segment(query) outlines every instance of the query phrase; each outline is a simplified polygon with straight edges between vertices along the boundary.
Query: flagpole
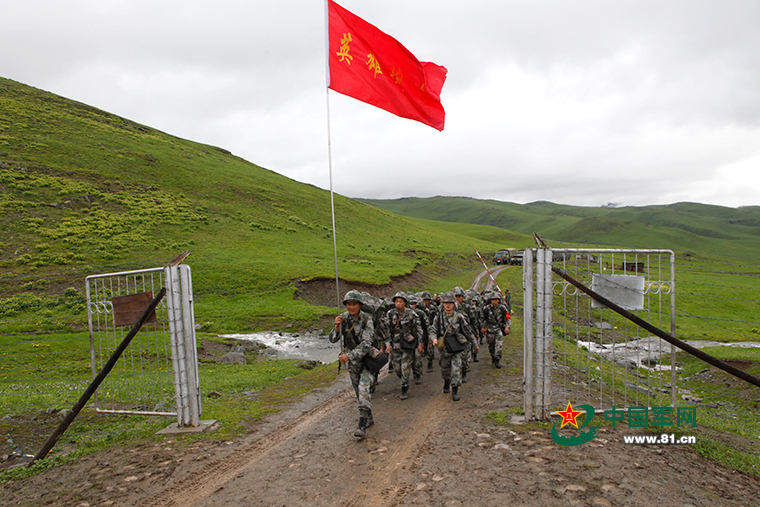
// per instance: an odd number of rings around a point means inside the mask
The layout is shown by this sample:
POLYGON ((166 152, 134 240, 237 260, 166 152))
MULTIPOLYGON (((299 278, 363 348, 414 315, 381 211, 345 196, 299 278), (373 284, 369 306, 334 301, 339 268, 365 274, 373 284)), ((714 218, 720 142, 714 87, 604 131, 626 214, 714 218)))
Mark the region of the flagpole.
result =
POLYGON ((334 262, 337 303, 337 307, 339 311, 341 310, 340 299, 337 250, 336 231, 334 197, 332 167, 331 144, 330 121, 329 89, 326 89, 327 110, 328 156, 330 193, 331 209, 332 231, 334 254, 334 262))
POLYGON ((339 283, 337 249, 336 230, 333 181, 332 170, 331 139, 330 113, 329 90, 330 81, 329 60, 329 9, 328 0, 325 0, 325 52, 326 74, 326 98, 327 120, 327 135, 328 157, 330 195, 331 209, 332 231, 334 254, 334 262, 336 289, 336 304, 339 314, 341 310, 341 301, 339 283))

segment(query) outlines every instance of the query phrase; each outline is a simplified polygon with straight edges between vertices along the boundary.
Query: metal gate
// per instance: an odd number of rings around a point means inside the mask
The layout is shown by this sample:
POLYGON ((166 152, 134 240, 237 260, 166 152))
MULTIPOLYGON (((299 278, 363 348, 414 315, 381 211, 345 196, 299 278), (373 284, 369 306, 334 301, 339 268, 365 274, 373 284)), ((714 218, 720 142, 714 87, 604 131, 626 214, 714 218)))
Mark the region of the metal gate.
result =
POLYGON ((170 265, 165 267, 89 276, 85 279, 91 351, 91 370, 94 378, 129 331, 130 327, 144 312, 153 296, 164 286, 167 292, 165 297, 123 354, 108 377, 102 383, 95 395, 94 404, 98 412, 177 416, 178 426, 199 426, 202 407, 198 373, 191 272, 188 265, 170 265))
POLYGON ((651 336, 640 328, 585 294, 552 271, 554 266, 594 291, 659 328, 667 330, 675 337, 675 255, 669 250, 571 249, 526 249, 523 260, 524 315, 524 412, 527 419, 548 419, 551 413, 566 406, 568 402, 592 405, 597 411, 634 406, 676 406, 675 347, 660 338, 651 336))

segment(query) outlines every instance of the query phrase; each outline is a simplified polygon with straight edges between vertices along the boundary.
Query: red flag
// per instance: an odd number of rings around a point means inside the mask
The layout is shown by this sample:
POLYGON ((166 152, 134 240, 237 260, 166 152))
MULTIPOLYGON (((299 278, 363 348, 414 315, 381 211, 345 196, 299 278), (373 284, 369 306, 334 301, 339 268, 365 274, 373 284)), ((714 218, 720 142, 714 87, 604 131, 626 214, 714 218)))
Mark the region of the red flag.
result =
POLYGON ((328 0, 328 24, 329 52, 328 59, 329 77, 328 88, 368 103, 402 117, 419 121, 440 131, 444 128, 445 113, 440 101, 440 93, 446 78, 447 68, 428 62, 419 62, 414 55, 396 40, 332 1, 328 0))

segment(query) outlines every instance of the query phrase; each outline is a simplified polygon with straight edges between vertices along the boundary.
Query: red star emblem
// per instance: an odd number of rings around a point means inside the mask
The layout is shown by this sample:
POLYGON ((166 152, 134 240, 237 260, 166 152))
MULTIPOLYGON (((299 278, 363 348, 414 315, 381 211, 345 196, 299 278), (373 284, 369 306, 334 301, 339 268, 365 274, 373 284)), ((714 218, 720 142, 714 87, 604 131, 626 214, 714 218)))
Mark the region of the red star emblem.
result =
POLYGON ((580 411, 574 411, 570 402, 568 402, 567 407, 564 411, 560 411, 556 412, 563 418, 560 428, 564 427, 568 423, 578 428, 577 419, 578 416, 584 412, 580 411))

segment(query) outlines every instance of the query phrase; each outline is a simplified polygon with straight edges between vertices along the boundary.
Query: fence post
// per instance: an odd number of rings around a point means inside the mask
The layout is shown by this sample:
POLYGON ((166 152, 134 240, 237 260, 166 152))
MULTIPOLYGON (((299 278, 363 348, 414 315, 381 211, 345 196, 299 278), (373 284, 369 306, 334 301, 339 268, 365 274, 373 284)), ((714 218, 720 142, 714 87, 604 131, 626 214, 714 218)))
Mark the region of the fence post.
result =
POLYGON ((181 264, 179 273, 181 278, 182 296, 182 308, 185 350, 185 355, 187 362, 187 384, 189 408, 190 416, 188 421, 192 427, 200 424, 201 405, 200 390, 200 383, 198 371, 197 350, 197 345, 195 331, 194 306, 193 302, 191 270, 189 266, 181 264))
POLYGON ((523 409, 526 420, 534 419, 534 414, 533 400, 534 394, 533 363, 534 359, 533 298, 534 283, 533 274, 533 257, 531 249, 526 249, 523 258, 523 327, 524 349, 523 378, 524 399, 523 400, 523 409))
POLYGON ((188 426, 199 426, 201 410, 200 391, 197 363, 197 351, 194 324, 194 310, 192 298, 192 289, 191 274, 189 266, 167 265, 165 269, 165 281, 169 295, 167 299, 167 309, 171 339, 172 359, 174 372, 175 396, 177 407, 177 423, 179 427, 188 426))
POLYGON ((544 349, 544 317, 545 311, 544 285, 543 281, 545 276, 544 249, 538 248, 537 253, 536 276, 536 329, 535 333, 536 349, 536 380, 535 384, 536 394, 535 402, 536 412, 537 419, 544 419, 544 370, 545 366, 544 349))
MULTIPOLYGON (((670 306, 670 325, 671 335, 676 337, 675 291, 675 256, 674 252, 670 251, 670 306)), ((676 348, 674 344, 671 344, 671 406, 676 407, 677 392, 676 383, 676 348)))
POLYGON ((548 419, 552 411, 550 406, 551 402, 552 381, 554 354, 553 331, 553 274, 552 270, 553 254, 551 249, 547 248, 544 255, 544 278, 543 282, 544 286, 543 294, 544 300, 544 326, 543 356, 545 361, 543 386, 544 390, 543 397, 544 405, 542 411, 542 419, 548 419))
POLYGON ((551 400, 551 393, 553 349, 552 334, 553 319, 552 315, 553 307, 552 298, 553 294, 552 271, 552 250, 545 248, 537 248, 536 280, 536 354, 537 358, 536 371, 536 406, 538 419, 547 419, 551 411, 549 407, 551 400))

